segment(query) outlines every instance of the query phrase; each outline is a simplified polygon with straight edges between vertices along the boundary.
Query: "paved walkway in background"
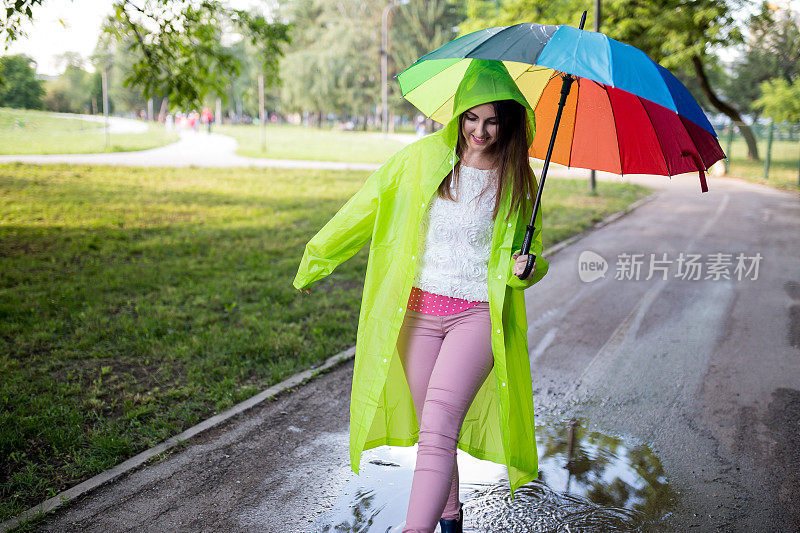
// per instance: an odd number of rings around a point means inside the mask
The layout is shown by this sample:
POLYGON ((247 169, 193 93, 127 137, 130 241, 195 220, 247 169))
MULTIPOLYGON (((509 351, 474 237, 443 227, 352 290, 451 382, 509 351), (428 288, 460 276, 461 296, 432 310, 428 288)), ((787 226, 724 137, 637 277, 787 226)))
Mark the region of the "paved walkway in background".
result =
POLYGON ((256 167, 349 170, 375 170, 379 164, 279 159, 268 159, 245 157, 236 154, 237 141, 229 136, 212 133, 188 131, 181 131, 179 141, 153 149, 130 152, 83 154, 31 155, 8 155, 0 156, 0 163, 20 162, 44 164, 55 163, 160 167, 256 167))
MULTIPOLYGON (((133 119, 118 117, 109 117, 109 133, 146 133, 149 127, 147 122, 133 119)), ((103 124, 105 120, 104 116, 82 114, 62 113, 53 113, 50 115, 63 118, 76 119, 103 124)))

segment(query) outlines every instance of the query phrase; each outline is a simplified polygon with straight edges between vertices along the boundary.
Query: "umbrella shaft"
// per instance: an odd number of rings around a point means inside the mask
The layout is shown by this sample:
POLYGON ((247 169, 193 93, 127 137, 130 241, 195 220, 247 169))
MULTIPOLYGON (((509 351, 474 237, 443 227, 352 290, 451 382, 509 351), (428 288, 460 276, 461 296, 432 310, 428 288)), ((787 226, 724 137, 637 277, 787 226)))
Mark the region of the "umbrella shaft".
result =
POLYGON ((562 114, 571 86, 574 81, 574 77, 567 75, 562 75, 562 81, 561 97, 559 101, 557 112, 554 123, 553 130, 544 162, 540 182, 534 204, 532 216, 528 226, 523 244, 522 255, 528 254, 531 244, 535 221, 539 209, 541 197, 554 146, 559 125, 562 114))

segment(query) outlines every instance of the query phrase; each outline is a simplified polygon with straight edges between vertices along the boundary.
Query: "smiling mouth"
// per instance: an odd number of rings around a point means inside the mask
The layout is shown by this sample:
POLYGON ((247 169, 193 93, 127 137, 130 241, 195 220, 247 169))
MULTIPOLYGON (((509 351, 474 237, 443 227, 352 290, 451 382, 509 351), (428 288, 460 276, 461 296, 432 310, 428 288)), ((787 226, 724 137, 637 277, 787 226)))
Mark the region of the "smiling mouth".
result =
POLYGON ((471 135, 472 139, 477 143, 479 144, 483 144, 487 142, 488 140, 488 138, 479 139, 477 138, 473 135, 471 135))

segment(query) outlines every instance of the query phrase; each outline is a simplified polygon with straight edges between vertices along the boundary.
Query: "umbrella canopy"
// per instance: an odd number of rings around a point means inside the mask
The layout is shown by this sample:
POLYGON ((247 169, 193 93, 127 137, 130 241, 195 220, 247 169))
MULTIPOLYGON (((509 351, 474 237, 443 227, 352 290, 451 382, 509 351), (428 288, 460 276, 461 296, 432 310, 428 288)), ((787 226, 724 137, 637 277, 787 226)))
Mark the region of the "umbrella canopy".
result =
POLYGON ((551 159, 566 166, 607 171, 618 174, 635 173, 671 175, 700 170, 704 188, 702 172, 724 156, 713 128, 695 100, 678 79, 639 50, 598 33, 572 27, 526 23, 512 26, 483 29, 458 38, 421 58, 397 76, 403 96, 433 120, 446 124, 453 112, 453 95, 472 59, 489 59, 502 61, 535 112, 537 131, 529 153, 534 158, 545 158, 561 94, 562 74, 572 74, 576 79, 566 101, 551 159))

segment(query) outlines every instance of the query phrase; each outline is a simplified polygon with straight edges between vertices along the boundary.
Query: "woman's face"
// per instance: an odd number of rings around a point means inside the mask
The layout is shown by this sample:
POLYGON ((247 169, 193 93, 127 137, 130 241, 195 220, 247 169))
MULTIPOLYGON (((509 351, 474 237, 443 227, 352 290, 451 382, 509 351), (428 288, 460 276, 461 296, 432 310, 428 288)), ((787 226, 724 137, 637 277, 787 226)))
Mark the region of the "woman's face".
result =
POLYGON ((468 149, 483 152, 497 140, 498 121, 495 112, 494 106, 490 103, 486 103, 481 105, 474 107, 465 112, 462 125, 462 133, 467 143, 468 149))

